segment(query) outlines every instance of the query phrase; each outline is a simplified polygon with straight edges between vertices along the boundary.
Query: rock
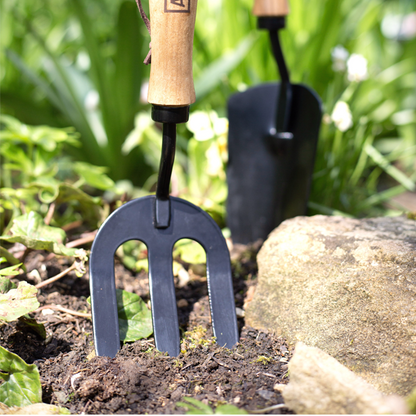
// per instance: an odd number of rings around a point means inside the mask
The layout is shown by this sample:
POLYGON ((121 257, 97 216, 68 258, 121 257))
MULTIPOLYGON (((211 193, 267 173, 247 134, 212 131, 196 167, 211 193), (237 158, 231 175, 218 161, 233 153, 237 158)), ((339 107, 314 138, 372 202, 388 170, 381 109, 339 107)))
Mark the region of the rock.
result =
POLYGON ((298 343, 289 365, 290 375, 290 381, 283 391, 283 396, 286 406, 297 414, 398 414, 409 413, 404 400, 398 396, 385 396, 326 353, 315 347, 309 347, 302 343, 298 343))
POLYGON ((267 329, 284 336, 293 344, 299 340, 322 349, 385 393, 409 394, 416 382, 416 221, 400 217, 356 220, 339 217, 316 216, 312 217, 299 217, 283 222, 268 238, 258 255, 259 276, 257 289, 246 310, 246 324, 261 329, 267 329))

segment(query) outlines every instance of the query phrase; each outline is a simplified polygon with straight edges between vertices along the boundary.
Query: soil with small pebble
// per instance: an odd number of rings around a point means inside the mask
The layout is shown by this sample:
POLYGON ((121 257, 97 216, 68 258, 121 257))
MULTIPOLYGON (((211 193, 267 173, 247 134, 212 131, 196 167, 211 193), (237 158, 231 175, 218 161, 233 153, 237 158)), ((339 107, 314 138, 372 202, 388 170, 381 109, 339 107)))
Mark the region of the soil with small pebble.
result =
MULTIPOLYGON (((293 351, 283 339, 267 332, 244 326, 244 317, 238 318, 240 341, 233 349, 220 348, 212 338, 206 279, 203 268, 185 264, 190 279, 185 285, 175 280, 180 327, 182 337, 181 354, 177 357, 170 357, 157 351, 152 337, 123 345, 115 359, 94 356, 94 349, 91 319, 57 310, 56 306, 83 313, 90 313, 90 307, 87 301, 89 294, 88 273, 79 279, 73 272, 63 278, 39 290, 38 297, 42 309, 30 315, 40 322, 44 322, 48 338, 43 339, 28 327, 16 322, 5 324, 0 327, 0 345, 23 358, 28 363, 36 363, 40 373, 44 402, 67 407, 72 413, 99 414, 160 414, 185 413, 188 408, 178 405, 186 397, 195 398, 214 409, 219 405, 228 403, 251 412, 262 413, 290 413, 286 408, 275 406, 284 402, 280 393, 280 385, 288 383, 288 363, 293 351)), ((257 276, 256 255, 259 245, 248 247, 244 246, 234 247, 232 254, 233 281, 236 305, 241 311, 253 295, 257 276)), ((28 273, 18 277, 36 284, 61 272, 71 265, 69 259, 56 257, 48 253, 30 252, 24 261, 28 273)), ((116 261, 116 288, 138 293, 147 303, 149 299, 148 275, 144 272, 135 275, 116 261)))

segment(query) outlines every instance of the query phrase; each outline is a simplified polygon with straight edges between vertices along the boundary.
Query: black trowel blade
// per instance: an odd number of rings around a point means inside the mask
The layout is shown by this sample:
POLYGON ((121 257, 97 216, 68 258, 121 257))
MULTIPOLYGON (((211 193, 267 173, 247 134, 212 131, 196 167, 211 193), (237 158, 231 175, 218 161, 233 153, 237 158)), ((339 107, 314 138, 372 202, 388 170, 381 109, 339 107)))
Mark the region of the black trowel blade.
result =
POLYGON ((227 222, 234 243, 246 244, 260 239, 265 240, 270 232, 284 220, 300 215, 305 215, 311 182, 322 114, 320 99, 312 89, 300 84, 292 84, 292 103, 288 130, 294 137, 277 152, 270 136, 270 130, 274 127, 277 110, 277 99, 280 83, 268 83, 251 88, 244 92, 233 95, 228 101, 229 135, 228 139, 229 159, 227 174, 228 190, 227 213, 227 222))

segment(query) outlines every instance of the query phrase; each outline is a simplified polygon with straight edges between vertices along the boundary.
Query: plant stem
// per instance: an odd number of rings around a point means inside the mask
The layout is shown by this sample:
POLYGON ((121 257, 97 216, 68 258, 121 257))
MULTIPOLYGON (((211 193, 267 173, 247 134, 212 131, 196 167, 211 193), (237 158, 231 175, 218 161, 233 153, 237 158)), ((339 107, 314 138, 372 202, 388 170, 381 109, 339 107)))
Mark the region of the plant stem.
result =
POLYGON ((71 241, 66 244, 66 247, 72 248, 80 246, 84 244, 90 243, 93 242, 98 231, 99 230, 96 230, 91 232, 76 240, 71 241))
POLYGON ((63 277, 76 268, 76 266, 75 261, 70 267, 57 275, 40 283, 35 286, 38 290, 39 289, 45 286, 58 280, 63 277))
POLYGON ((45 309, 52 309, 60 311, 66 313, 76 316, 86 318, 91 318, 91 314, 89 313, 83 313, 71 310, 63 307, 59 305, 54 305, 50 304, 52 305, 46 305, 37 309, 35 312, 38 312, 45 309))
POLYGON ((288 407, 284 404, 279 404, 275 405, 272 406, 268 407, 267 407, 263 409, 254 410, 250 410, 250 413, 255 414, 263 414, 270 411, 277 409, 283 408, 287 408, 288 407))

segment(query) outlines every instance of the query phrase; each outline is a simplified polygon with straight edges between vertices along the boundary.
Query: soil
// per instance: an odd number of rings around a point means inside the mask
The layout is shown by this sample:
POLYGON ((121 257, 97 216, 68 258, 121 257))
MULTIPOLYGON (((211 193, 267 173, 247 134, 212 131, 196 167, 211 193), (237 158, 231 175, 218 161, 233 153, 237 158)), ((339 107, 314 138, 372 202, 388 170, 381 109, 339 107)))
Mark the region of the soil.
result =
MULTIPOLYGON (((63 278, 39 290, 38 297, 41 308, 31 316, 44 323, 47 333, 46 341, 27 327, 15 322, 0 326, 0 344, 29 363, 35 363, 40 371, 44 402, 67 407, 72 413, 97 414, 184 414, 187 409, 176 404, 186 397, 195 398, 215 409, 219 405, 228 403, 249 411, 268 413, 290 413, 287 408, 281 407, 266 411, 261 410, 284 402, 277 385, 288 383, 288 363, 293 352, 285 340, 267 332, 245 327, 244 317, 239 317, 240 342, 231 350, 217 346, 212 338, 206 280, 203 267, 196 267, 184 264, 190 278, 186 285, 175 282, 180 326, 182 336, 181 353, 178 357, 170 357, 157 351, 152 337, 123 345, 115 359, 94 356, 94 351, 91 319, 53 309, 57 305, 75 311, 86 313, 91 312, 87 299, 89 295, 88 273, 79 279, 72 272, 63 278)), ((233 280, 236 306, 242 310, 253 294, 257 279, 256 255, 259 244, 249 247, 234 247, 232 254, 233 280)), ((56 275, 70 266, 70 259, 56 257, 48 253, 30 252, 24 260, 28 272, 18 278, 34 284, 56 275)), ((138 293, 147 303, 149 299, 148 275, 144 272, 135 275, 116 261, 116 288, 138 293)))

